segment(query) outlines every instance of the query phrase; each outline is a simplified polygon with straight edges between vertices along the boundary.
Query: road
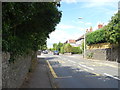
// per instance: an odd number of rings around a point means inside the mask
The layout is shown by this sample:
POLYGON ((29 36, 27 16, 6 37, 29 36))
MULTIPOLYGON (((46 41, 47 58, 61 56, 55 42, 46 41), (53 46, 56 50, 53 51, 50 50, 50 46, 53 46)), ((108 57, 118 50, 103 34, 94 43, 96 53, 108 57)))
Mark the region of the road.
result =
POLYGON ((118 88, 118 81, 120 81, 118 74, 118 68, 116 63, 111 63, 106 61, 92 60, 85 60, 81 57, 72 55, 58 55, 48 54, 44 54, 41 56, 39 57, 45 58, 48 64, 52 74, 53 75, 55 84, 57 88, 118 88))

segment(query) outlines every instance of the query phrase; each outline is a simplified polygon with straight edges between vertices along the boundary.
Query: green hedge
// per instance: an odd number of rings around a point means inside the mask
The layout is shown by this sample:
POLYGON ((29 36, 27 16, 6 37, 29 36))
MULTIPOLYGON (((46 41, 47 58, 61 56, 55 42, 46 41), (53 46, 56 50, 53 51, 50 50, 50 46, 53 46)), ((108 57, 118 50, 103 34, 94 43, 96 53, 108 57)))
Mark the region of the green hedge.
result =
POLYGON ((101 30, 97 30, 93 32, 86 34, 86 41, 87 45, 89 45, 94 44, 107 42, 105 34, 105 30, 103 29, 99 29, 101 30))
POLYGON ((81 54, 82 53, 82 49, 81 51, 80 47, 72 47, 72 52, 70 53, 75 54, 81 54))

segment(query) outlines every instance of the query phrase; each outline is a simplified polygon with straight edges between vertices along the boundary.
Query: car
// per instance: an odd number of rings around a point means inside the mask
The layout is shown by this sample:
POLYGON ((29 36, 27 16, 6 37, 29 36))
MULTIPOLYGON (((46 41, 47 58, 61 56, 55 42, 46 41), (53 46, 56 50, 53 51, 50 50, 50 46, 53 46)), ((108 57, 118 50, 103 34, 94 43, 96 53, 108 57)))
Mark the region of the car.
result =
POLYGON ((59 55, 59 51, 54 51, 53 54, 55 55, 59 55))
POLYGON ((48 51, 43 51, 44 54, 48 54, 48 51))
POLYGON ((41 50, 38 50, 37 55, 41 55, 41 50))

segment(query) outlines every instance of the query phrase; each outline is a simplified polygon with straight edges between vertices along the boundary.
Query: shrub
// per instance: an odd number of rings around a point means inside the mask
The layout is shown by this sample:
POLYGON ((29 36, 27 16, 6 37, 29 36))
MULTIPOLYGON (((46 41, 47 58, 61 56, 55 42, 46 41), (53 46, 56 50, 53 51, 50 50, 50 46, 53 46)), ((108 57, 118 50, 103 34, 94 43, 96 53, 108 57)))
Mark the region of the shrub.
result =
POLYGON ((64 45, 64 52, 67 53, 71 53, 72 49, 72 46, 68 43, 64 45))
POLYGON ((61 47, 60 49, 60 53, 64 54, 64 47, 61 47))
POLYGON ((79 48, 81 47, 72 47, 72 54, 81 54, 82 52, 83 51, 79 48))
POLYGON ((105 30, 103 29, 99 29, 101 30, 97 30, 93 32, 87 34, 86 37, 86 41, 87 45, 89 45, 94 44, 107 42, 105 34, 105 30))

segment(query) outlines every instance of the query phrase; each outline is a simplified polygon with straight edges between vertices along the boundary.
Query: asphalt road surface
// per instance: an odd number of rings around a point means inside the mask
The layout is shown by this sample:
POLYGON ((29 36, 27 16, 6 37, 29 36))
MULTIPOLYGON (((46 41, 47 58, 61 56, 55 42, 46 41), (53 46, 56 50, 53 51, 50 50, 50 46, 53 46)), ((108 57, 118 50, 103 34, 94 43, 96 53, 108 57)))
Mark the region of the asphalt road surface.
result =
POLYGON ((69 55, 53 55, 52 53, 50 54, 43 54, 43 55, 39 57, 44 57, 48 64, 52 74, 53 75, 55 84, 57 88, 118 88, 118 81, 120 81, 120 79, 118 75, 118 68, 117 64, 112 64, 105 61, 91 60, 84 60, 83 58, 79 58, 79 56, 69 55))

